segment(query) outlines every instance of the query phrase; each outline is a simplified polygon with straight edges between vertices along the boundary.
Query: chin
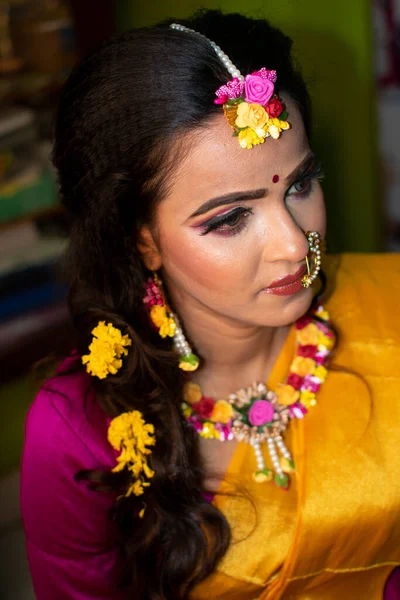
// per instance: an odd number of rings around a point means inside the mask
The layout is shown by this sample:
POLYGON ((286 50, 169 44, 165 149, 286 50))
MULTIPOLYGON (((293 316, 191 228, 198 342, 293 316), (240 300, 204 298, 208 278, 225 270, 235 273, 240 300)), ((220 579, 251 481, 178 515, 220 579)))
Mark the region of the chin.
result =
POLYGON ((290 325, 304 315, 310 308, 315 292, 311 286, 310 288, 304 288, 298 293, 290 296, 266 295, 263 296, 263 304, 261 321, 257 324, 264 326, 269 326, 278 327, 290 325))

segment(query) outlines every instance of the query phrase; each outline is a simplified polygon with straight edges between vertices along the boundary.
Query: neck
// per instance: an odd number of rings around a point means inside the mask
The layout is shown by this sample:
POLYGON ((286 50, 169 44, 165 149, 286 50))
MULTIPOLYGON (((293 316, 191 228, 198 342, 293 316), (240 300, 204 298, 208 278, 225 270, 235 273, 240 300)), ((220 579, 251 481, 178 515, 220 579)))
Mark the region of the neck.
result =
POLYGON ((243 324, 210 311, 204 307, 191 302, 180 302, 174 299, 174 305, 181 321, 185 335, 196 353, 201 357, 202 367, 192 375, 191 379, 199 384, 204 395, 215 398, 223 398, 240 388, 250 385, 254 381, 266 382, 289 332, 290 326, 274 327, 263 327, 243 324))

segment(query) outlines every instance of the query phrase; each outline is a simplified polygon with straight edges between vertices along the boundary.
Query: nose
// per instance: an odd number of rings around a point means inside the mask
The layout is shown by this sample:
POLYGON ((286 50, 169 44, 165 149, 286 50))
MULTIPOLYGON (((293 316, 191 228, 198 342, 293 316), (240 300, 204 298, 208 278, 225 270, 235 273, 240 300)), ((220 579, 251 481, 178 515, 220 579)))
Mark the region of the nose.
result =
POLYGON ((309 245, 306 237, 306 233, 289 212, 282 207, 275 215, 274 222, 270 224, 268 236, 268 242, 265 248, 265 259, 269 262, 288 262, 298 264, 302 263, 309 251, 309 245))

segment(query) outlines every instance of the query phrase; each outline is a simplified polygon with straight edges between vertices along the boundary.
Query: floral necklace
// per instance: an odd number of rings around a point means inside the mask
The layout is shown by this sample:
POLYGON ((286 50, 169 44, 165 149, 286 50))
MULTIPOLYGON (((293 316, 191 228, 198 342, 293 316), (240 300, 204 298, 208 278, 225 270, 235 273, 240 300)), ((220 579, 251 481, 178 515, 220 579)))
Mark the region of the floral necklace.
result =
POLYGON ((330 354, 335 344, 335 336, 331 326, 329 313, 320 305, 318 308, 299 319, 295 324, 297 347, 297 354, 291 365, 285 382, 280 384, 275 391, 269 390, 264 383, 254 383, 250 387, 241 389, 230 395, 227 400, 215 400, 203 396, 199 385, 192 382, 185 384, 181 409, 186 420, 202 437, 218 439, 223 442, 234 440, 251 444, 255 453, 257 469, 253 474, 254 481, 261 482, 273 480, 277 486, 287 490, 290 482, 289 473, 294 471, 293 459, 285 444, 282 436, 292 419, 301 419, 316 403, 316 394, 327 376, 327 366, 330 354), (273 468, 266 467, 261 444, 266 443, 273 468))

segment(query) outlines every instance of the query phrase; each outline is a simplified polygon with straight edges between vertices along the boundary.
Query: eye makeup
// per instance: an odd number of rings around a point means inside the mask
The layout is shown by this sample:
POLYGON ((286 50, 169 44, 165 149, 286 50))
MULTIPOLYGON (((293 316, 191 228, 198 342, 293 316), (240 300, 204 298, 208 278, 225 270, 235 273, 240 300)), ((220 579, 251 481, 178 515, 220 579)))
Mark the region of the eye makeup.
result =
POLYGON ((213 217, 200 225, 195 226, 203 231, 199 234, 203 236, 213 231, 217 232, 220 235, 228 237, 228 236, 237 234, 245 228, 247 219, 252 213, 251 209, 242 206, 238 206, 222 214, 213 217))
MULTIPOLYGON (((214 209, 218 206, 225 205, 225 208, 218 213, 200 223, 191 226, 195 229, 200 230, 200 235, 203 236, 211 232, 224 237, 228 237, 238 234, 246 228, 248 221, 248 217, 254 213, 251 208, 243 206, 236 206, 232 209, 227 209, 226 205, 235 202, 240 202, 258 199, 264 197, 268 194, 268 190, 264 189, 260 189, 247 192, 241 192, 230 194, 216 198, 207 202, 190 217, 199 216, 214 209)), ((310 195, 313 189, 313 185, 316 180, 322 180, 324 176, 322 165, 315 155, 310 152, 302 162, 286 179, 288 186, 287 190, 285 194, 285 198, 291 197, 298 200, 305 199, 310 195)), ((272 180, 277 183, 279 179, 279 175, 274 175, 272 180)))
POLYGON ((286 193, 286 197, 291 196, 298 198, 305 198, 309 196, 313 187, 313 182, 317 181, 322 181, 324 177, 324 173, 321 161, 319 161, 314 155, 312 162, 308 164, 302 173, 299 173, 296 179, 288 189, 286 193), (296 192, 291 192, 292 188, 294 188, 296 192))

